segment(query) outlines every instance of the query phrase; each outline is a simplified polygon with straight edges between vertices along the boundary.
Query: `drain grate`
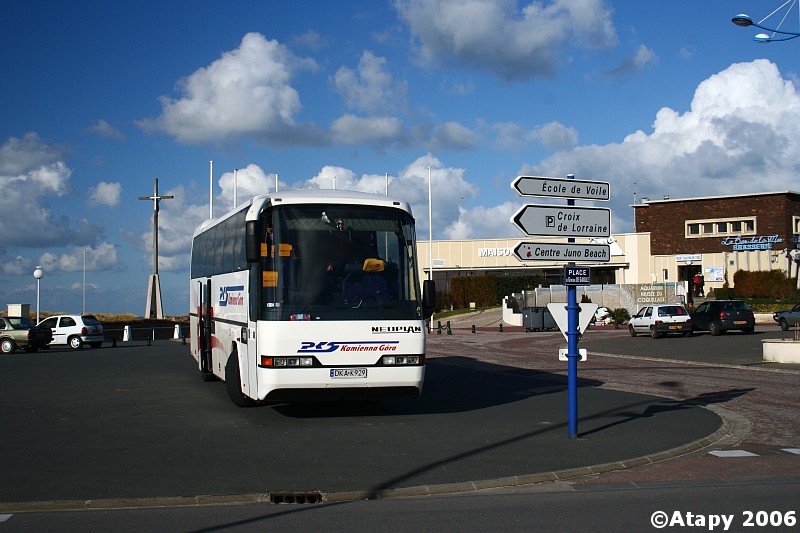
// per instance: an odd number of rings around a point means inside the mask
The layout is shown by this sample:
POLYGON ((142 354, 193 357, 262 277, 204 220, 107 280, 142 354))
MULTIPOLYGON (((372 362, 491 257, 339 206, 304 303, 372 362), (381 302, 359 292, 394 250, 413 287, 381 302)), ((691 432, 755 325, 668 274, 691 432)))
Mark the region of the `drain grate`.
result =
POLYGON ((322 494, 318 492, 297 492, 281 493, 275 492, 269 494, 270 503, 277 504, 314 504, 323 502, 322 494))

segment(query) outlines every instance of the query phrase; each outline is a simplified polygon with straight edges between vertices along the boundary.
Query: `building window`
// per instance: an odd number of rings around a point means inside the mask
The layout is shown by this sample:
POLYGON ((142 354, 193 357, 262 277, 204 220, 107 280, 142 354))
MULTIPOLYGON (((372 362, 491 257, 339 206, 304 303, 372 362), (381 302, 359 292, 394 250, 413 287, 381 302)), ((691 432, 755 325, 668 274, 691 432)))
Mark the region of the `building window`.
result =
MULTIPOLYGON (((754 235, 756 231, 756 220, 753 216, 749 218, 730 218, 706 220, 690 220, 685 222, 685 236, 688 238, 694 238, 739 235, 754 235)), ((794 217, 794 226, 796 232, 800 232, 800 217, 794 217)))
POLYGON ((800 234, 800 216, 793 216, 792 225, 793 230, 792 231, 793 234, 800 234))

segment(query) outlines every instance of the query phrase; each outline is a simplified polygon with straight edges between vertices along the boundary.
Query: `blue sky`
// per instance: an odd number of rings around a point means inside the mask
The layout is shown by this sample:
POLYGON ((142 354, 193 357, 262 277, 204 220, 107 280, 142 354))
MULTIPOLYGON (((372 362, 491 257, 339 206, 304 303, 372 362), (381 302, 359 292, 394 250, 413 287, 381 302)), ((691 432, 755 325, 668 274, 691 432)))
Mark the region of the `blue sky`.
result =
MULTIPOLYGON (((610 182, 613 232, 632 231, 632 199, 796 190, 800 156, 800 99, 796 67, 800 42, 757 44, 751 39, 757 31, 736 27, 729 20, 740 11, 760 20, 783 2, 711 0, 701 2, 572 0, 372 1, 333 2, 307 1, 77 2, 14 0, 5 3, 0 23, 3 81, 0 88, 0 290, 7 303, 36 303, 35 267, 42 264, 41 309, 51 311, 82 311, 101 312, 144 312, 147 279, 152 267, 152 204, 137 199, 151 194, 157 176, 161 193, 176 196, 161 203, 159 266, 166 314, 187 313, 188 257, 192 230, 209 215, 209 163, 212 159, 215 216, 233 206, 233 169, 238 168, 238 198, 274 190, 276 173, 283 189, 335 187, 384 193, 387 173, 390 193, 412 202, 421 238, 427 237, 427 167, 432 167, 434 239, 523 237, 508 220, 524 202, 509 186, 516 175, 565 176, 610 182)), ((798 14, 796 9, 784 27, 796 31, 798 14)))

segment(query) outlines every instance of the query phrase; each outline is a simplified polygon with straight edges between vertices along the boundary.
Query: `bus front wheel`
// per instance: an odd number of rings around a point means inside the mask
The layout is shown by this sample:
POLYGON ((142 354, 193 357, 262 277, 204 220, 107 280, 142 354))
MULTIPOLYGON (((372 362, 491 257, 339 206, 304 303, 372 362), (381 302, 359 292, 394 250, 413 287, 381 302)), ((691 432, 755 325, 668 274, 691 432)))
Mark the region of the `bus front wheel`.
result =
POLYGON ((250 407, 258 404, 257 402, 248 397, 243 394, 240 373, 238 358, 238 354, 234 351, 230 356, 226 365, 225 378, 226 389, 230 398, 234 404, 240 407, 250 407))

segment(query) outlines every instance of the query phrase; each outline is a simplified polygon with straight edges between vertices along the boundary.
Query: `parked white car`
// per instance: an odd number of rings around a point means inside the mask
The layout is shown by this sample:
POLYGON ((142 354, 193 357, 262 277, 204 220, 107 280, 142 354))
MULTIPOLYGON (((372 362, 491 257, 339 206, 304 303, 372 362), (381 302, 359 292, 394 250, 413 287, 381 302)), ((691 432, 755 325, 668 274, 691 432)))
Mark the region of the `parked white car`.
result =
POLYGON ((80 349, 85 343, 94 348, 100 347, 104 339, 104 332, 103 327, 97 318, 92 315, 56 315, 47 318, 39 323, 39 326, 46 327, 51 329, 53 339, 49 345, 67 345, 71 348, 76 349, 80 349))
POLYGON ((649 334, 655 339, 670 333, 679 333, 685 336, 692 333, 692 322, 688 311, 682 306, 678 304, 660 304, 644 306, 629 320, 629 329, 631 336, 635 337, 638 333, 649 334))

